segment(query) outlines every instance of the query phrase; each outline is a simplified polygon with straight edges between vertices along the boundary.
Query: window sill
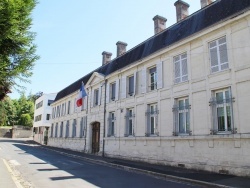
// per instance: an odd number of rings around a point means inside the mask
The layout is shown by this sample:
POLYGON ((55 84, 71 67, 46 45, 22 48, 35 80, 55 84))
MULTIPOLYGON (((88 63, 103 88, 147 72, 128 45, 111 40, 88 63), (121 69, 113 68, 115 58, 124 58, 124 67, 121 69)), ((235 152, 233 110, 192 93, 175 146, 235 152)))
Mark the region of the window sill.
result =
POLYGON ((181 85, 183 85, 189 83, 189 80, 185 80, 187 81, 183 81, 176 83, 174 81, 174 86, 181 85))
POLYGON ((221 71, 213 72, 213 74, 210 70, 210 74, 208 76, 209 78, 214 76, 217 75, 218 75, 231 72, 231 68, 229 68, 221 71))

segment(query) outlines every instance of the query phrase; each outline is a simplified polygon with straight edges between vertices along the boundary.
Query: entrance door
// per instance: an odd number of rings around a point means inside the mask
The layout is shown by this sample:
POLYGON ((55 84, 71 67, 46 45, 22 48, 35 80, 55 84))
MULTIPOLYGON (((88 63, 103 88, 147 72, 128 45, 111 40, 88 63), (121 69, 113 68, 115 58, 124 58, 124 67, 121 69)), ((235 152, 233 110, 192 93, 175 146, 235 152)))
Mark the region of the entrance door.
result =
POLYGON ((92 127, 92 153, 96 153, 99 152, 100 142, 100 123, 97 122, 93 124, 92 127))

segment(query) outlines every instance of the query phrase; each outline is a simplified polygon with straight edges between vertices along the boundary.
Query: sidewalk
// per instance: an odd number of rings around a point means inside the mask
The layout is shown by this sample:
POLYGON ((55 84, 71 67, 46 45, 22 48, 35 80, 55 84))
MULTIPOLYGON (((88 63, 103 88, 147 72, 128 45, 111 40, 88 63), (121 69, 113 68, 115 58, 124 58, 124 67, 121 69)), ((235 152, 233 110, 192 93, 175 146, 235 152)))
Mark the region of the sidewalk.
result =
MULTIPOLYGON (((203 171, 191 170, 188 169, 169 166, 152 164, 142 162, 138 162, 120 159, 114 158, 103 157, 95 155, 88 154, 65 149, 52 147, 48 146, 41 146, 45 149, 52 150, 58 152, 65 155, 69 155, 73 157, 85 159, 93 162, 124 169, 126 170, 133 171, 141 173, 145 173, 151 175, 172 180, 179 181, 189 182, 201 185, 207 187, 239 187, 250 188, 250 178, 243 177, 239 177, 231 175, 220 174, 203 171)), ((32 141, 26 141, 30 144, 37 144, 36 142, 32 141)))
POLYGON ((11 176, 11 173, 7 167, 4 160, 0 158, 0 187, 3 188, 17 188, 16 183, 15 185, 14 181, 11 176))

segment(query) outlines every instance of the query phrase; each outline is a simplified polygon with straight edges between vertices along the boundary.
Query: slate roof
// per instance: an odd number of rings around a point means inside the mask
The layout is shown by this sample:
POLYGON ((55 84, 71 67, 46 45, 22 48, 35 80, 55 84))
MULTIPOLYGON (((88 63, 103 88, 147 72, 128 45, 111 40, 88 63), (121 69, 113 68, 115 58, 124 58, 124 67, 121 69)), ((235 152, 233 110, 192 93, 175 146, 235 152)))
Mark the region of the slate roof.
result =
POLYGON ((76 91, 80 88, 82 82, 86 84, 88 80, 91 76, 93 72, 97 72, 102 74, 106 76, 133 63, 150 55, 173 44, 191 36, 205 29, 226 19, 228 19, 241 13, 248 10, 250 6, 250 0, 217 0, 210 5, 194 13, 185 19, 175 24, 159 34, 155 35, 143 42, 133 48, 120 57, 116 58, 109 63, 100 67, 79 79, 59 92, 58 93, 55 99, 55 102, 76 91))

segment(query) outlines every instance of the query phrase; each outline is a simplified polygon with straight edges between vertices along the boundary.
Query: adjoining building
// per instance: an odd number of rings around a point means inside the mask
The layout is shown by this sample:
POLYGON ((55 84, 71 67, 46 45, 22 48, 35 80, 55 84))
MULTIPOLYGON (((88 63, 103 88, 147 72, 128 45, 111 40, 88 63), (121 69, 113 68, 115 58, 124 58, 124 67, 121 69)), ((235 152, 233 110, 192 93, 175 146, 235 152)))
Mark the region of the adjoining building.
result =
POLYGON ((130 50, 126 51, 127 44, 123 42, 117 42, 117 57, 112 60, 110 52, 103 52, 103 61, 102 66, 73 83, 58 93, 53 104, 52 121, 48 145, 112 157, 170 165, 250 177, 250 125, 249 127, 250 117, 248 112, 250 87, 250 0, 244 0, 200 0, 202 9, 188 16, 189 5, 183 1, 179 0, 175 2, 177 23, 167 28, 165 23, 167 19, 158 15, 153 18, 155 31, 155 35, 130 50), (88 96, 84 98, 82 107, 78 110, 76 103, 82 82, 84 85, 88 96))
POLYGON ((52 93, 50 94, 44 94, 35 101, 35 109, 34 116, 33 131, 34 141, 35 141, 42 144, 47 144, 48 136, 48 130, 51 125, 50 119, 51 120, 52 109, 51 105, 54 101, 55 98, 57 94, 56 93, 52 93))

